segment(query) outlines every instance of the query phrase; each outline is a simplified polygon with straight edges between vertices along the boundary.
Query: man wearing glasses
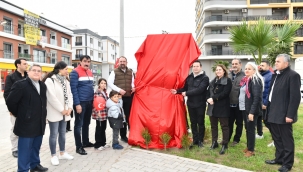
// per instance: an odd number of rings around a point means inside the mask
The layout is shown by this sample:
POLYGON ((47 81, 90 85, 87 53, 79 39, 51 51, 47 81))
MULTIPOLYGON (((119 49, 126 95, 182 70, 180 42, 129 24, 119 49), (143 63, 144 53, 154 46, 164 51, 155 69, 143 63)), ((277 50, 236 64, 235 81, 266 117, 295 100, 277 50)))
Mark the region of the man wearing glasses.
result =
POLYGON ((6 102, 8 109, 16 118, 14 129, 14 133, 19 136, 18 145, 18 171, 28 171, 30 168, 30 171, 47 171, 48 169, 41 166, 40 161, 39 153, 42 142, 42 139, 45 131, 46 121, 46 85, 40 81, 41 77, 41 65, 33 64, 29 69, 27 78, 14 83, 6 100, 6 102))

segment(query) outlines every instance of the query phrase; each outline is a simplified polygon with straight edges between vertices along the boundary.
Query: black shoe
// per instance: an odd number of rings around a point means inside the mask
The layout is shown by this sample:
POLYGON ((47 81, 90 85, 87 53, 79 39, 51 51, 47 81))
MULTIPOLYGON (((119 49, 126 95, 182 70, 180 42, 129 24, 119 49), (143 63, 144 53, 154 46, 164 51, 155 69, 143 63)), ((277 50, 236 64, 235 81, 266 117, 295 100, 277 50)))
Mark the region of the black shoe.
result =
POLYGON ((218 144, 218 142, 217 141, 213 141, 213 142, 210 148, 211 150, 219 147, 218 144))
POLYGON ((198 143, 198 147, 201 148, 204 146, 202 142, 200 140, 198 143))
POLYGON ((90 147, 94 147, 94 144, 90 142, 87 144, 83 144, 82 148, 83 146, 83 148, 90 147))
POLYGON ((87 155, 86 151, 82 148, 84 147, 79 147, 81 148, 76 149, 76 153, 80 154, 81 155, 87 155))
POLYGON ((285 166, 283 166, 279 168, 278 171, 283 172, 287 172, 291 170, 292 169, 290 169, 285 166))
POLYGON ((227 144, 223 144, 221 149, 219 153, 221 155, 225 154, 225 151, 228 149, 227 144))
POLYGON ((35 168, 30 170, 30 172, 43 172, 48 171, 48 168, 46 168, 42 166, 39 164, 35 167, 35 168))
POLYGON ((65 129, 68 131, 73 131, 70 129, 65 129))
POLYGON ((18 158, 18 151, 13 151, 12 153, 13 157, 18 158))
POLYGON ((282 165, 282 163, 280 162, 275 161, 277 160, 266 160, 265 163, 268 164, 273 165, 277 164, 282 165))
POLYGON ((128 138, 126 137, 121 137, 121 141, 122 141, 126 143, 128 143, 128 138))

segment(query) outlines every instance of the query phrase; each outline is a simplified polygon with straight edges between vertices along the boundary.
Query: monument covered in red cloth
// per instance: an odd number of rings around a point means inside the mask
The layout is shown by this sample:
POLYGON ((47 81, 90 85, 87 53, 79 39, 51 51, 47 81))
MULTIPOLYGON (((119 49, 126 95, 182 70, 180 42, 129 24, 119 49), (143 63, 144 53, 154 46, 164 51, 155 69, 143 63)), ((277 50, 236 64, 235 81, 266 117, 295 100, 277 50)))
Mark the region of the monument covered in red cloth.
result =
POLYGON ((181 148, 181 137, 187 133, 185 110, 183 96, 179 94, 173 95, 170 91, 170 89, 177 89, 183 87, 185 80, 189 73, 189 69, 192 63, 198 58, 201 53, 195 42, 191 34, 161 34, 157 35, 149 35, 135 54, 138 64, 138 69, 136 75, 135 83, 136 91, 133 99, 130 118, 130 124, 129 145, 138 145, 141 147, 146 148, 143 137, 141 135, 142 129, 147 127, 152 137, 149 148, 165 148, 159 137, 162 133, 166 132, 170 134, 172 138, 167 147, 176 147, 181 148))

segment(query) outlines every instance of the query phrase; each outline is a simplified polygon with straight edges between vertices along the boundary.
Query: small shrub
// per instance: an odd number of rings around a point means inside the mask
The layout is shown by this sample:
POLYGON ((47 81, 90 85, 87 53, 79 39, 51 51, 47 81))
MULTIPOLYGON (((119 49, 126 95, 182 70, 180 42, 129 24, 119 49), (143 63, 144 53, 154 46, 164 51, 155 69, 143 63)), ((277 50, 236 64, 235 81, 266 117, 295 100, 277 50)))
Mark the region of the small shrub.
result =
POLYGON ((167 149, 167 145, 171 139, 172 137, 168 134, 170 133, 165 132, 164 133, 160 135, 161 142, 165 145, 164 146, 165 152, 167 149))
POLYGON ((151 136, 149 132, 148 128, 145 127, 145 129, 144 127, 141 133, 142 136, 144 140, 146 147, 147 150, 148 148, 149 143, 150 145, 151 140, 151 136))
POLYGON ((181 138, 181 143, 182 147, 183 147, 187 150, 189 150, 190 146, 192 142, 191 138, 187 135, 189 134, 184 134, 181 138))

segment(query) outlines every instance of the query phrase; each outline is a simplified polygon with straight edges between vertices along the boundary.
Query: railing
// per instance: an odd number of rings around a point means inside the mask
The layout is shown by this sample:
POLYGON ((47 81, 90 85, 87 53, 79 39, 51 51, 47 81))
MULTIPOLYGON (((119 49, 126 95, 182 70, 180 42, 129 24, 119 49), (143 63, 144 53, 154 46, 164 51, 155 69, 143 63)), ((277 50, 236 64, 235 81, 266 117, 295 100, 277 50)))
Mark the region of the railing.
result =
POLYGON ((302 37, 303 35, 303 28, 301 28, 296 31, 296 35, 302 37))
POLYGON ((40 42, 45 43, 47 43, 47 37, 45 36, 40 36, 40 42))
POLYGON ((20 28, 18 28, 18 35, 22 37, 24 37, 24 28, 22 27, 20 28))
POLYGON ((303 0, 291 0, 291 2, 303 2, 303 0))
POLYGON ((75 45, 78 46, 82 46, 82 41, 80 42, 75 42, 75 45))
POLYGON ((3 51, 3 57, 7 59, 14 59, 14 53, 10 51, 3 51))
POLYGON ((250 4, 261 4, 276 3, 287 3, 287 0, 250 0, 250 4))
POLYGON ((83 55, 81 54, 76 54, 75 57, 77 59, 81 59, 79 58, 83 55))
POLYGON ((33 55, 33 62, 46 63, 46 57, 41 55, 40 56, 38 55, 33 55))
POLYGON ((22 53, 18 53, 18 57, 21 58, 23 58, 27 60, 28 61, 32 61, 31 55, 29 54, 22 53))
POLYGON ((64 48, 71 50, 71 45, 69 44, 63 43, 62 46, 64 48))
POLYGON ((14 34, 13 30, 13 26, 11 25, 5 24, 7 25, 2 26, 4 27, 4 32, 12 34, 14 34))
POLYGON ((206 55, 252 55, 248 53, 242 53, 244 52, 240 53, 236 53, 232 50, 210 50, 209 52, 208 50, 206 55))
POLYGON ((55 45, 57 45, 57 40, 53 39, 50 39, 50 44, 55 45))

